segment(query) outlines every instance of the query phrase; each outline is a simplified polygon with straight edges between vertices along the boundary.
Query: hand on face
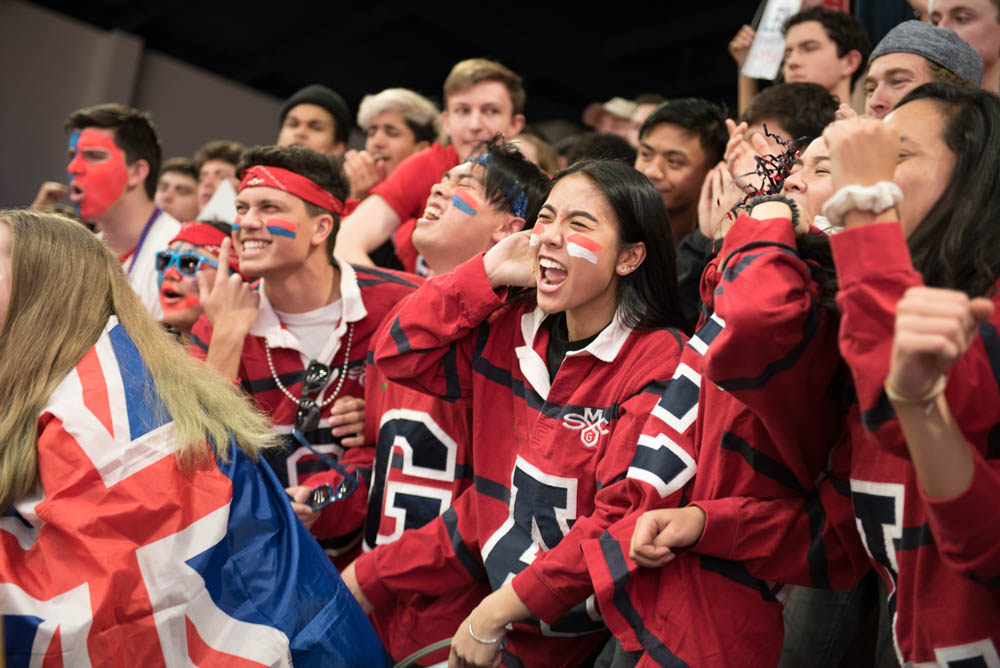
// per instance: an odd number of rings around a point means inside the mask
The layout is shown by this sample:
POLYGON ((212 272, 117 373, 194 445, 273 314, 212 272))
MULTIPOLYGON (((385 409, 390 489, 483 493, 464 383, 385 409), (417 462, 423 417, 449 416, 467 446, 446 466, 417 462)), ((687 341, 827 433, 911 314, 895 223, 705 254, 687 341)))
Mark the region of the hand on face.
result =
MULTIPOLYGON (((217 271, 214 281, 209 282, 208 277, 199 272, 197 278, 201 305, 210 322, 216 330, 223 328, 246 335, 257 316, 260 300, 259 294, 251 289, 239 273, 228 274, 223 271, 217 271)), ((227 238, 220 245, 220 257, 226 258, 230 257, 231 240, 227 238)))
POLYGON ((823 136, 829 151, 834 192, 843 186, 855 184, 865 186, 892 180, 900 149, 900 138, 898 133, 881 121, 869 118, 856 118, 832 123, 824 130, 823 136))
POLYGON ((531 241, 533 230, 510 235, 493 246, 484 256, 484 264, 491 286, 495 288, 506 287, 530 287, 536 284, 537 247, 531 241))
POLYGON ((345 153, 343 167, 351 186, 351 197, 362 199, 368 195, 370 189, 385 179, 387 174, 385 160, 378 160, 366 151, 349 150, 345 153))

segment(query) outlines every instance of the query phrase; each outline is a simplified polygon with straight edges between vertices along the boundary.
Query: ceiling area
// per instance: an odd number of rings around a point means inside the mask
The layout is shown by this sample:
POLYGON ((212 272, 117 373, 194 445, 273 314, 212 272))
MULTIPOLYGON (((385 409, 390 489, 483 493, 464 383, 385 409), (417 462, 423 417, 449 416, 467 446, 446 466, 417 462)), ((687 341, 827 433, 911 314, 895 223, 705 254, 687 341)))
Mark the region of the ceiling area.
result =
POLYGON ((706 3, 662 2, 645 9, 629 2, 619 13, 605 3, 588 12, 580 5, 518 7, 510 4, 434 3, 379 0, 363 3, 240 3, 228 2, 91 0, 85 3, 50 0, 36 3, 101 28, 121 30, 142 37, 146 46, 261 91, 283 98, 308 83, 321 82, 340 92, 355 110, 363 95, 392 86, 410 87, 440 102, 440 87, 453 62, 476 55, 497 59, 521 74, 528 90, 528 121, 577 120, 586 104, 618 95, 630 97, 649 91, 671 96, 699 96, 734 105, 736 68, 726 49, 729 41, 743 23, 750 22, 758 3, 747 0, 715 0, 706 3))

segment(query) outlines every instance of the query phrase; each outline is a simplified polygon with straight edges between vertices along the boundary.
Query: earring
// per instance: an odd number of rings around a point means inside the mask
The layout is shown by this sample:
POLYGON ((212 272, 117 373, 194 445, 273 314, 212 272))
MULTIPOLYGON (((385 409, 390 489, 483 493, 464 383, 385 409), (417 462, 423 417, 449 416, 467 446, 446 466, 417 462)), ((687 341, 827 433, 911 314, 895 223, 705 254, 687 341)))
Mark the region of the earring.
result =
POLYGON ((630 269, 631 268, 624 265, 618 267, 618 273, 622 275, 625 275, 630 269))

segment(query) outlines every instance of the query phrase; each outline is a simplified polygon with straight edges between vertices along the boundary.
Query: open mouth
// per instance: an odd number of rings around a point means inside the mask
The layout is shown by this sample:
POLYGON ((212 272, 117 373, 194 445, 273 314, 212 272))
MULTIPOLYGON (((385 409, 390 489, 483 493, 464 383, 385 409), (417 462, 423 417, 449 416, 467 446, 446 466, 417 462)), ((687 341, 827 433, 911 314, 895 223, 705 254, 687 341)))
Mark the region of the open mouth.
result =
POLYGON ((175 290, 173 282, 164 282, 160 292, 161 302, 167 304, 175 304, 185 299, 185 295, 175 290))
POLYGON ((538 289, 544 292, 551 292, 556 290, 566 281, 567 275, 567 270, 565 266, 549 258, 541 257, 539 260, 538 289))
POLYGON ((443 212, 439 205, 436 203, 428 203, 420 220, 426 222, 433 222, 439 220, 443 212))
POLYGON ((69 196, 70 200, 75 203, 81 202, 85 195, 85 191, 78 185, 74 183, 70 184, 69 196))

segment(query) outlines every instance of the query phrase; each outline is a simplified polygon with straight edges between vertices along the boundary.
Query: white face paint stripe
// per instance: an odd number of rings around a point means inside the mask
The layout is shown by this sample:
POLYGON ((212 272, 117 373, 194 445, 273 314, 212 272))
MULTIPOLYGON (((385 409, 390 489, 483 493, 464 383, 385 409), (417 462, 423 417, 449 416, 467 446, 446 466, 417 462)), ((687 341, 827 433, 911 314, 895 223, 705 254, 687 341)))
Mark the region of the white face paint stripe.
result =
POLYGON ((570 256, 584 259, 591 263, 596 264, 598 260, 597 254, 573 242, 568 242, 566 248, 567 248, 567 252, 570 256))
POLYGON ((534 247, 540 245, 540 232, 536 231, 533 229, 530 235, 529 239, 529 243, 530 247, 534 247))

